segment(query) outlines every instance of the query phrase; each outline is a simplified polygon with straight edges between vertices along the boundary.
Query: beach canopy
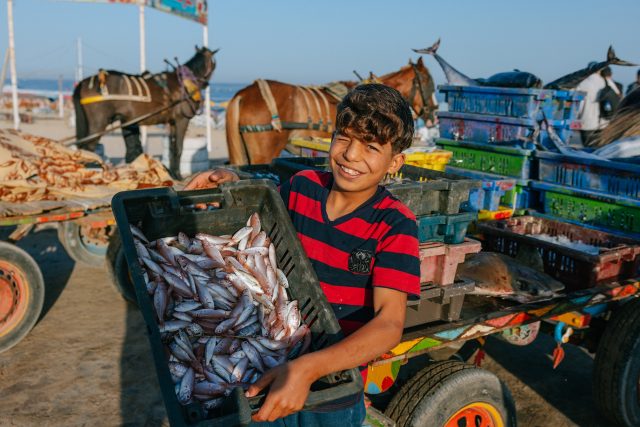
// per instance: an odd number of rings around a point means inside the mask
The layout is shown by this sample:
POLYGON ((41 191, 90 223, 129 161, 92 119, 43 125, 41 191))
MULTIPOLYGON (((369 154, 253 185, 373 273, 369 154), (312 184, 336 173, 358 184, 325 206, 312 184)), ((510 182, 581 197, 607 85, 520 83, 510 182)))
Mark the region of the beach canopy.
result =
POLYGON ((74 0, 84 2, 107 3, 116 3, 141 5, 157 9, 162 11, 180 16, 195 21, 207 26, 207 0, 74 0))

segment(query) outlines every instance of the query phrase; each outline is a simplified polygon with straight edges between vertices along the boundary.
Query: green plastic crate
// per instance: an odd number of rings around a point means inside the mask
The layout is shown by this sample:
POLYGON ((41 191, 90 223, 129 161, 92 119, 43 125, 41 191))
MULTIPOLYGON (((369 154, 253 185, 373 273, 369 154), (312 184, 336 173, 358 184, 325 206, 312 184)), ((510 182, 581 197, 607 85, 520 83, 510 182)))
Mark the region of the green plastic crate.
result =
POLYGON ((527 179, 532 178, 531 174, 532 170, 531 164, 533 155, 531 150, 509 147, 496 146, 481 143, 443 139, 439 139, 435 143, 442 148, 454 153, 449 165, 458 168, 473 170, 522 179, 527 179))
POLYGON ((640 200, 626 198, 588 191, 574 189, 557 185, 538 182, 534 182, 531 187, 540 192, 543 209, 545 214, 611 230, 621 231, 628 235, 640 236, 640 200))

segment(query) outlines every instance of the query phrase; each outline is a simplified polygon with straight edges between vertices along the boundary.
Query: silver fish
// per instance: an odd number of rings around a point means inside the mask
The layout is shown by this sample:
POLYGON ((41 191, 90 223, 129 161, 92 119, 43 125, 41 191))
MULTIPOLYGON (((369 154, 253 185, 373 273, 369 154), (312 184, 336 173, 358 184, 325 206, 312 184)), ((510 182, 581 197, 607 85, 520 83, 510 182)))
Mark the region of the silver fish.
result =
POLYGON ((167 305, 168 300, 167 289, 166 285, 161 281, 157 286, 153 298, 154 306, 157 317, 160 325, 164 325, 164 315, 167 305))
POLYGON ((249 236, 253 229, 251 226, 246 226, 248 227, 244 227, 239 230, 233 235, 231 239, 235 242, 237 243, 239 242, 246 237, 249 236))
POLYGON ((165 321, 164 324, 159 327, 159 331, 162 333, 167 332, 175 332, 181 329, 183 329, 187 327, 190 323, 189 321, 179 320, 168 320, 170 321, 165 321))
POLYGON ((245 357, 239 360, 239 361, 235 366, 231 374, 231 377, 234 382, 239 382, 242 378, 244 374, 245 373, 249 363, 249 359, 245 357))
POLYGON ((247 341, 243 341, 241 346, 247 357, 253 366, 261 372, 265 372, 265 367, 261 357, 258 351, 247 341))
POLYGON ((194 369, 189 367, 187 371, 182 378, 177 396, 180 403, 184 404, 188 403, 191 399, 194 390, 195 374, 194 369))
POLYGON ((134 237, 142 241, 143 243, 148 244, 149 242, 148 240, 142 231, 137 227, 131 224, 130 225, 130 230, 134 237))
POLYGON ((206 381, 196 383, 193 390, 195 394, 207 396, 211 397, 212 396, 219 396, 223 395, 224 391, 227 390, 225 386, 219 383, 210 382, 206 381))

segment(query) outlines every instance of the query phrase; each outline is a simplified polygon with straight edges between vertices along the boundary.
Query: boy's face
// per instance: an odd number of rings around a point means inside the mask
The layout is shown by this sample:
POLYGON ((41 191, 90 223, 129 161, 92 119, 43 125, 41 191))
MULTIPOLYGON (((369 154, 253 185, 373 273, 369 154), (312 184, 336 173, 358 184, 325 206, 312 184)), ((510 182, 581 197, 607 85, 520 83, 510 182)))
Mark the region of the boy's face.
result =
POLYGON ((348 130, 341 133, 336 132, 332 141, 329 153, 330 166, 334 177, 334 182, 338 189, 347 192, 360 192, 375 189, 387 173, 396 173, 404 163, 404 154, 400 153, 394 154, 390 143, 382 144, 375 142, 362 141, 350 135, 348 130))

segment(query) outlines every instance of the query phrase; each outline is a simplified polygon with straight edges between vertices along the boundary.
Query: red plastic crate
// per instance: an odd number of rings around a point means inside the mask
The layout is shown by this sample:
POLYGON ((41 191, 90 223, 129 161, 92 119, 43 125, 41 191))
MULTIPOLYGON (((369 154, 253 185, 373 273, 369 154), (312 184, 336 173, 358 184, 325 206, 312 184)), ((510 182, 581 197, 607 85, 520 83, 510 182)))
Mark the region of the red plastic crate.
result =
POLYGON ((466 238, 464 242, 459 244, 446 244, 438 242, 433 242, 425 243, 420 245, 420 259, 421 263, 420 274, 420 283, 431 283, 441 286, 450 285, 454 282, 458 264, 464 262, 466 254, 470 254, 480 252, 481 248, 481 242, 472 239, 466 238))

